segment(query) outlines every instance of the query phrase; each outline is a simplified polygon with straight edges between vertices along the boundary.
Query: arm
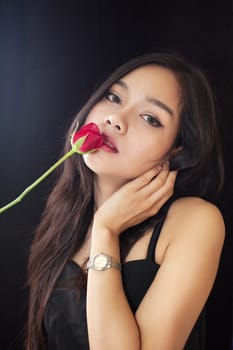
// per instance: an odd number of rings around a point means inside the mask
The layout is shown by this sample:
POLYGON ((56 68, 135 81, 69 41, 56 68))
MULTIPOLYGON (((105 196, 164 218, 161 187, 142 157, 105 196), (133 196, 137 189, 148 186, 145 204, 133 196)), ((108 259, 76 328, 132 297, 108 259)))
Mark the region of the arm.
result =
MULTIPOLYGON (((139 349, 139 333, 138 328, 124 293, 120 271, 116 269, 111 269, 104 271, 97 271, 90 269, 88 273, 87 308, 88 332, 89 336, 90 348, 92 350, 106 349, 111 350, 120 349, 135 350, 139 349)), ((118 239, 110 234, 110 232, 100 227, 93 230, 93 234, 99 237, 93 239, 91 253, 92 256, 98 252, 105 252, 119 260, 119 244, 118 239)))
POLYGON ((184 346, 189 334, 203 307, 206 301, 215 279, 224 238, 224 225, 222 217, 217 208, 209 203, 197 198, 185 198, 174 203, 169 212, 168 218, 165 229, 168 234, 172 233, 168 246, 155 279, 139 307, 136 317, 141 336, 141 350, 181 350, 184 346))
MULTIPOLYGON (((136 224, 155 214, 171 195, 173 191, 176 173, 172 172, 169 173, 167 169, 162 171, 155 179, 156 171, 152 170, 132 181, 124 186, 102 205, 95 215, 92 232, 91 251, 91 256, 101 252, 106 253, 120 260, 119 245, 119 234, 128 227, 136 224)), ((90 346, 90 350, 106 350, 135 350, 140 349, 140 332, 134 316, 131 311, 124 293, 120 271, 115 269, 111 269, 101 272, 90 269, 88 273, 87 298, 87 313, 88 331, 90 346)))

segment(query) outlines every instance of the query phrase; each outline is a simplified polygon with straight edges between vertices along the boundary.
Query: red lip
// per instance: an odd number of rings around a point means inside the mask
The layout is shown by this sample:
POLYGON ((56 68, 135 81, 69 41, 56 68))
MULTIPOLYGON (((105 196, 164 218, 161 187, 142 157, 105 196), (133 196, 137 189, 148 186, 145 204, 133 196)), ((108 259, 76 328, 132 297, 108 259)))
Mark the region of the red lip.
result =
POLYGON ((117 147, 113 139, 109 136, 104 133, 102 134, 104 138, 104 144, 105 145, 101 146, 105 148, 106 151, 108 147, 108 150, 117 153, 115 152, 119 152, 118 151, 117 147))

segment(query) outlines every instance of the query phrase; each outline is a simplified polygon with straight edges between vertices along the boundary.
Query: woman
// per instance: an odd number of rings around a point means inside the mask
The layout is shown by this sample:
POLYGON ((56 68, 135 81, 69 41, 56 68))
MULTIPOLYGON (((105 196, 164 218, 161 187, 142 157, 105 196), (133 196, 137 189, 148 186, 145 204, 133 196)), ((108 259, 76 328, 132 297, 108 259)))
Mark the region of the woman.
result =
POLYGON ((105 142, 103 147, 95 152, 81 156, 74 156, 65 163, 59 178, 49 198, 32 246, 29 262, 30 294, 27 349, 79 349, 104 350, 127 349, 158 350, 204 349, 204 306, 214 282, 224 239, 224 224, 221 214, 213 202, 222 182, 222 160, 219 145, 213 97, 208 83, 202 72, 178 55, 166 53, 151 53, 133 59, 120 67, 98 88, 78 114, 69 130, 66 143, 65 152, 70 149, 70 136, 79 122, 80 126, 92 122, 96 123, 104 135, 105 142))

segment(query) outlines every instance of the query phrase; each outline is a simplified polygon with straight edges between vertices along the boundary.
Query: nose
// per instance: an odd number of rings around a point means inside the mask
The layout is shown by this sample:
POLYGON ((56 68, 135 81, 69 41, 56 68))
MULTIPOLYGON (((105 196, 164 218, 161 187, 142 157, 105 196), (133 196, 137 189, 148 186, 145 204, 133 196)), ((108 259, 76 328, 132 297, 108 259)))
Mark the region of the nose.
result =
POLYGON ((126 121, 122 119, 118 116, 114 114, 112 114, 104 118, 104 124, 108 127, 109 127, 113 128, 115 132, 122 134, 124 134, 127 130, 127 125, 126 121))

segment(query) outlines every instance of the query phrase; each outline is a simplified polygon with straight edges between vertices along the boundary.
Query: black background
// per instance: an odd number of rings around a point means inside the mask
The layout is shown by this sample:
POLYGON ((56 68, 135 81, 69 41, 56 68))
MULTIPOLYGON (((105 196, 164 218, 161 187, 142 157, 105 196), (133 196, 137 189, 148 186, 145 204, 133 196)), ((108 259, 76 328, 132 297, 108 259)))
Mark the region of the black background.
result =
MULTIPOLYGON (((46 0, 16 1, 6 0, 0 2, 0 207, 12 200, 59 158, 64 139, 65 131, 72 118, 98 83, 111 71, 126 60, 138 54, 169 48, 178 51, 203 68, 210 80, 217 96, 226 170, 226 181, 220 204, 226 223, 226 238, 218 275, 207 305, 207 349, 230 349, 232 322, 232 258, 233 232, 232 185, 233 159, 232 155, 233 141, 233 7, 231 1, 143 1, 138 4, 132 1, 52 1, 46 0)), ((34 228, 38 224, 41 212, 54 180, 53 174, 30 193, 20 204, 0 216, 0 265, 1 269, 0 282, 0 349, 21 349, 27 305, 27 291, 25 287, 27 258, 34 228)))

